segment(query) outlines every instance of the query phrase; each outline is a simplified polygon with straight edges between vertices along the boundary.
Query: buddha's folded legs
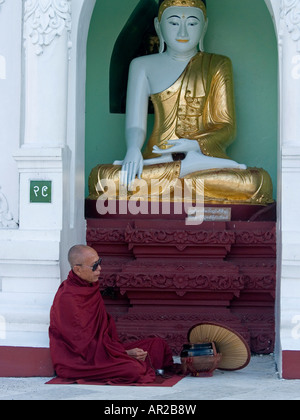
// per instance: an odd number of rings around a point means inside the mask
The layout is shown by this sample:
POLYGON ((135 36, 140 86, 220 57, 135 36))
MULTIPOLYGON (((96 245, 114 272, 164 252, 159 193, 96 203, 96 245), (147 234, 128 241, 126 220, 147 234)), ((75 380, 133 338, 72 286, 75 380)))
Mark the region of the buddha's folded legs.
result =
POLYGON ((195 172, 186 176, 182 179, 179 178, 181 161, 144 167, 141 180, 136 180, 133 190, 129 192, 120 185, 120 175, 121 167, 114 165, 99 165, 92 170, 89 179, 89 199, 97 199, 104 194, 108 198, 128 198, 134 195, 136 198, 141 197, 144 199, 157 199, 161 201, 169 199, 177 201, 187 196, 204 195, 204 202, 208 203, 223 204, 255 204, 266 205, 273 202, 272 193, 272 181, 269 174, 265 170, 257 168, 239 169, 212 169, 203 171, 195 172))
POLYGON ((247 168, 246 170, 236 169, 217 169, 197 172, 186 176, 185 179, 189 179, 193 181, 195 186, 194 188, 197 188, 196 180, 202 180, 204 183, 204 192, 205 202, 228 203, 262 204, 263 205, 269 204, 273 202, 273 189, 271 177, 264 169, 256 168, 247 168))

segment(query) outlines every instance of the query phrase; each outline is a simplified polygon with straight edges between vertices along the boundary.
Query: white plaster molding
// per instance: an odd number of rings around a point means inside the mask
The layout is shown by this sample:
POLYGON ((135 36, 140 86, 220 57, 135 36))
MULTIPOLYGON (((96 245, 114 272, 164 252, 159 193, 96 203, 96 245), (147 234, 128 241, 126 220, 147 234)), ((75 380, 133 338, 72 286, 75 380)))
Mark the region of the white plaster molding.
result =
POLYGON ((288 31, 291 35, 292 40, 297 43, 297 51, 300 52, 300 0, 281 0, 280 11, 281 22, 286 25, 288 31))
POLYGON ((0 188, 0 229, 15 229, 18 227, 17 223, 13 220, 13 217, 10 211, 9 212, 9 207, 8 202, 5 196, 1 191, 1 186, 0 188))
POLYGON ((62 164, 63 160, 68 153, 67 147, 64 149, 56 147, 48 148, 39 148, 41 149, 23 147, 14 154, 14 158, 18 165, 19 173, 30 173, 35 172, 39 174, 50 173, 62 173, 62 164))
MULTIPOLYGON (((60 37, 66 29, 69 34, 69 38, 70 40, 71 24, 72 19, 71 16, 71 0, 26 0, 24 11, 24 21, 25 29, 24 34, 26 42, 30 37, 32 44, 36 47, 35 51, 37 55, 43 54, 45 47, 51 44, 56 37, 60 37)), ((71 48, 71 44, 69 40, 69 48, 71 48)))

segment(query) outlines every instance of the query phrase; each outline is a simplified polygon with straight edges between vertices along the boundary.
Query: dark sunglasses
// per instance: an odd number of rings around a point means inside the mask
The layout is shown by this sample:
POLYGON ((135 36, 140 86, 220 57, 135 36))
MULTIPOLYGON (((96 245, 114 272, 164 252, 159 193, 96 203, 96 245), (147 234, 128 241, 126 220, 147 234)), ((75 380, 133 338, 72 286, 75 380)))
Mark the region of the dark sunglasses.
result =
POLYGON ((83 266, 91 268, 94 273, 97 270, 98 266, 101 266, 102 260, 102 258, 98 258, 100 259, 91 266, 86 265, 82 264, 75 264, 75 266, 83 266))

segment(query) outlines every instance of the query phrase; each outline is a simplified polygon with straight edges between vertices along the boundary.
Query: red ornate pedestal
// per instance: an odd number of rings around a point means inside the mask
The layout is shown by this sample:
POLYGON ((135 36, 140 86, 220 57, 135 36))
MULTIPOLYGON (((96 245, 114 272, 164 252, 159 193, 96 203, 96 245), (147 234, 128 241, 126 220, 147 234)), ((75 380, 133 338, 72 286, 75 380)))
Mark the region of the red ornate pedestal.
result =
POLYGON ((103 258, 103 266, 100 279, 108 312, 115 318, 119 334, 124 341, 135 340, 157 335, 166 339, 172 348, 175 354, 179 354, 181 347, 187 340, 187 332, 195 324, 202 322, 217 322, 236 330, 247 340, 253 352, 263 354, 272 353, 274 345, 274 310, 276 271, 276 237, 275 206, 264 207, 256 206, 231 206, 231 221, 206 222, 196 226, 187 226, 185 222, 185 214, 179 215, 171 211, 171 215, 135 215, 125 214, 99 216, 96 211, 96 202, 87 200, 86 205, 87 231, 87 243, 98 251, 103 258))

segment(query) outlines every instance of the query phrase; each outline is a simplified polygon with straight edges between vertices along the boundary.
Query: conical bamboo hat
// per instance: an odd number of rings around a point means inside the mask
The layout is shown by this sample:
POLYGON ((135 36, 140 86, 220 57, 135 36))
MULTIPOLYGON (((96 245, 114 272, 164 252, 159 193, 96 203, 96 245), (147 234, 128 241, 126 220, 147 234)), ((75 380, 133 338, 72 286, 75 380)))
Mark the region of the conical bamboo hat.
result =
POLYGON ((218 366, 218 369, 227 370, 237 370, 245 368, 249 364, 251 356, 250 350, 248 344, 240 334, 227 327, 213 323, 205 323, 201 324, 197 324, 190 329, 188 333, 188 339, 191 344, 210 342, 215 342, 218 353, 222 353, 222 359, 218 366))

